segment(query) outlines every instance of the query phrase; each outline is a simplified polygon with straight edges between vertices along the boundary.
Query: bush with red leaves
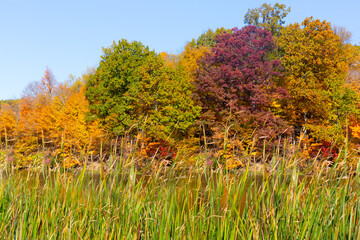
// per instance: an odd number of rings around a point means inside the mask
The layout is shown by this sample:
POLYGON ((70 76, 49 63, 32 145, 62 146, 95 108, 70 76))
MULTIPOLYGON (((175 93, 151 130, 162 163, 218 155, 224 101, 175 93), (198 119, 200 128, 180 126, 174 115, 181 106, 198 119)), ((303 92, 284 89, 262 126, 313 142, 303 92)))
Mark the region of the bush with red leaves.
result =
POLYGON ((333 142, 323 141, 319 146, 318 144, 315 148, 314 146, 309 153, 311 157, 314 157, 318 156, 324 159, 331 160, 336 160, 336 159, 338 156, 339 150, 335 144, 333 142))
POLYGON ((147 146, 145 150, 146 152, 146 156, 149 158, 154 158, 157 160, 164 160, 171 161, 175 158, 176 154, 174 150, 164 141, 159 141, 161 142, 150 142, 147 146))

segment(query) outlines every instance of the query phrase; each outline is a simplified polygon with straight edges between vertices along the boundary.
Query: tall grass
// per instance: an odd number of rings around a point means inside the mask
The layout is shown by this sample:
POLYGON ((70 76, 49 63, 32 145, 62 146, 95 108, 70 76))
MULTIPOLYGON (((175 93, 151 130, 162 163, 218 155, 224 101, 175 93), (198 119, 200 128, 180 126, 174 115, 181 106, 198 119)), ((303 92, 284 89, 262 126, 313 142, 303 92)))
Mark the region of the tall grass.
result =
POLYGON ((51 173, 43 172, 28 172, 27 176, 19 178, 19 174, 11 173, 3 177, 0 186, 0 239, 7 239, 360 239, 360 211, 359 188, 360 180, 358 176, 346 177, 346 170, 338 171, 336 166, 326 174, 321 170, 310 176, 302 176, 294 163, 287 163, 279 157, 272 159, 278 167, 276 171, 262 175, 253 175, 248 168, 243 173, 232 173, 219 169, 215 171, 204 166, 201 172, 190 170, 179 170, 172 168, 159 169, 147 175, 140 174, 131 164, 127 169, 122 164, 111 174, 101 176, 84 172, 75 174, 59 171, 51 173))

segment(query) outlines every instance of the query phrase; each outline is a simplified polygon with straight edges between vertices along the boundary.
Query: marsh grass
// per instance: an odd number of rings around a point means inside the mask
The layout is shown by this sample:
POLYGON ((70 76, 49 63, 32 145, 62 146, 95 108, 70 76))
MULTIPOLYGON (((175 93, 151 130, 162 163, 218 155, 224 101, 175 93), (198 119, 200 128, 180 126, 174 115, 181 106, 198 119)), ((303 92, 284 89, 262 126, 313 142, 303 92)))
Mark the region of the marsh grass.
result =
POLYGON ((278 156, 271 160, 277 171, 265 172, 261 175, 256 175, 250 172, 248 167, 242 172, 231 172, 221 169, 214 170, 206 165, 199 171, 170 167, 161 167, 146 175, 138 171, 131 162, 122 161, 111 174, 97 174, 84 171, 75 174, 64 170, 27 172, 24 176, 19 177, 19 173, 15 172, 4 173, 0 186, 0 239, 7 239, 360 239, 360 211, 359 188, 360 180, 357 174, 349 178, 345 168, 339 168, 336 162, 332 168, 320 169, 310 176, 305 176, 300 173, 295 161, 289 162, 278 156))

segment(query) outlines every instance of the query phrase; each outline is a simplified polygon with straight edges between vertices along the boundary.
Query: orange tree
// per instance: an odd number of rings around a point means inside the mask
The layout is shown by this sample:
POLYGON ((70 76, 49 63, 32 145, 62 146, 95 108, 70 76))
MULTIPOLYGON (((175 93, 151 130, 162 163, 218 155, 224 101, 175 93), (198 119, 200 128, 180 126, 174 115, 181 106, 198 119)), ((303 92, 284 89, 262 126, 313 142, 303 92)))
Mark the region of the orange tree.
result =
MULTIPOLYGON (((0 114, 0 135, 1 133, 0 140, 2 145, 3 143, 5 147, 8 148, 8 145, 13 145, 15 142, 17 137, 18 123, 18 116, 13 106, 7 103, 3 103, 2 105, 1 103, 0 114)), ((1 144, 0 147, 2 147, 1 144)))
POLYGON ((25 89, 22 97, 20 101, 19 132, 19 141, 17 142, 15 147, 17 152, 26 155, 31 155, 39 151, 43 151, 47 148, 55 146, 56 140, 54 137, 54 132, 57 129, 58 109, 53 103, 53 98, 57 85, 56 81, 51 71, 47 68, 41 81, 30 83, 25 89))
MULTIPOLYGON (((85 87, 83 84, 79 90, 73 90, 71 84, 68 90, 71 94, 66 101, 65 105, 59 108, 59 112, 57 122, 57 128, 52 135, 56 136, 57 143, 56 147, 57 152, 64 162, 64 166, 70 166, 76 164, 80 164, 82 160, 80 157, 89 154, 94 154, 98 152, 101 140, 104 134, 99 126, 98 121, 87 121, 85 116, 89 113, 88 106, 88 102, 85 96, 85 87)), ((55 97, 54 104, 60 105, 61 102, 59 97, 55 97)))
POLYGON ((20 103, 20 114, 18 128, 18 140, 15 146, 16 151, 21 158, 19 162, 22 166, 32 163, 33 157, 39 153, 48 158, 56 156, 60 163, 65 167, 69 167, 75 164, 81 164, 80 156, 86 154, 95 152, 99 149, 98 145, 103 134, 99 126, 97 121, 86 121, 85 117, 89 111, 88 108, 88 102, 85 96, 85 88, 84 84, 89 74, 85 74, 82 78, 73 82, 69 81, 58 85, 52 76, 51 72, 47 68, 42 81, 31 83, 25 90, 20 103))
POLYGON ((341 40, 332 30, 329 22, 307 18, 300 24, 291 24, 284 28, 278 41, 282 56, 281 60, 285 70, 284 85, 291 97, 285 101, 283 106, 287 115, 287 119, 297 130, 304 129, 309 132, 317 139, 329 141, 336 140, 340 141, 344 136, 343 132, 349 116, 358 113, 358 109, 356 104, 358 97, 355 91, 347 86, 345 82, 349 67, 349 58, 350 54, 348 48, 343 47, 341 40))

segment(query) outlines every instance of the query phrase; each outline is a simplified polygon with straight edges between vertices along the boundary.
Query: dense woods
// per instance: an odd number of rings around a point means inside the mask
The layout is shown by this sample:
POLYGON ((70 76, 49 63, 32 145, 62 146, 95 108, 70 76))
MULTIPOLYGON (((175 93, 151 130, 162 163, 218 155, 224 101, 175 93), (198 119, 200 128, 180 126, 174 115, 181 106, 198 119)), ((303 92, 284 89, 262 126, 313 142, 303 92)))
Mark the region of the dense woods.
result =
POLYGON ((359 47, 350 43, 350 34, 344 27, 333 26, 330 22, 309 17, 302 22, 286 25, 285 18, 291 9, 281 4, 270 5, 264 4, 260 8, 249 10, 244 19, 245 26, 241 28, 209 30, 188 43, 181 54, 157 53, 140 42, 122 39, 103 49, 100 62, 96 68, 90 69, 79 78, 72 77, 66 82, 58 83, 50 69, 46 69, 40 81, 31 83, 24 89, 21 99, 1 101, 0 118, 0 140, 4 162, 20 168, 39 165, 60 166, 66 168, 82 165, 87 160, 106 161, 113 155, 121 154, 125 159, 130 156, 136 158, 139 166, 145 166, 149 160, 155 160, 159 163, 171 164, 175 162, 183 162, 188 165, 203 163, 234 168, 243 166, 246 160, 261 161, 269 160, 275 151, 285 153, 296 147, 304 161, 334 162, 342 149, 347 148, 346 160, 349 166, 356 167, 360 141, 359 76, 358 72, 360 52, 359 47))

